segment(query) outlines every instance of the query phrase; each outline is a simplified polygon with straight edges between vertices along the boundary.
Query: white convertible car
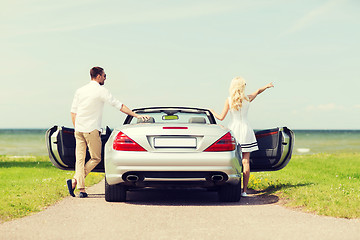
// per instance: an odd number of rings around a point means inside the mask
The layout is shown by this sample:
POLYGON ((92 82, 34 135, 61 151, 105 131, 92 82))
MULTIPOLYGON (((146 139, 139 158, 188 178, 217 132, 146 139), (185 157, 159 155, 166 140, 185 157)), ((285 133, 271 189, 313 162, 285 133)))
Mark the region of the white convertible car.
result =
MULTIPOLYGON (((150 187, 203 187, 218 191, 220 201, 229 202, 239 201, 241 194, 241 175, 242 171, 241 156, 241 151, 229 129, 217 124, 211 112, 206 109, 183 107, 154 107, 150 108, 133 109, 136 113, 150 116, 149 120, 144 122, 128 115, 122 126, 112 131, 107 127, 101 135, 103 143, 102 162, 92 171, 105 172, 105 201, 126 201, 126 193, 132 189, 150 187)), ((294 134, 290 129, 283 127, 255 132, 260 150, 251 153, 250 166, 252 172, 261 171, 274 171, 279 170, 286 166, 291 158, 294 140, 294 134)), ((75 162, 75 146, 74 129, 59 126, 55 126, 46 131, 46 141, 51 162, 60 169, 67 170, 74 170, 75 162)), ((90 159, 89 153, 86 160, 90 159)))

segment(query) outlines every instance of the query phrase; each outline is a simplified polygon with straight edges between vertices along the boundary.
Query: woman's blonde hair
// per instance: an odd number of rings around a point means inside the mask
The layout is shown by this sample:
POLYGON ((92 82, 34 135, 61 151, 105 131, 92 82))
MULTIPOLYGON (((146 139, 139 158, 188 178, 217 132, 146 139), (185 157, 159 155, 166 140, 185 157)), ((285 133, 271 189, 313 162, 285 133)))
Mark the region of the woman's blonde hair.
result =
POLYGON ((236 77, 232 79, 229 90, 230 96, 230 103, 231 109, 238 110, 242 107, 242 104, 244 99, 248 101, 249 101, 248 97, 245 94, 245 88, 246 84, 245 80, 241 77, 236 77))

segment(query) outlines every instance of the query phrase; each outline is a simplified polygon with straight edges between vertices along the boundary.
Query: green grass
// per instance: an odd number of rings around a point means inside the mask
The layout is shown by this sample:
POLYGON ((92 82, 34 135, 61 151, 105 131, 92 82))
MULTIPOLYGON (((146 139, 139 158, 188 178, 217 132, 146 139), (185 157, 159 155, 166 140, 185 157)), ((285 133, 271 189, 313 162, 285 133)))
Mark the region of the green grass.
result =
POLYGON ((279 171, 271 172, 253 173, 250 178, 249 188, 262 191, 266 194, 275 194, 285 200, 285 205, 290 207, 299 208, 307 212, 311 212, 322 215, 345 218, 360 218, 360 153, 350 153, 328 154, 303 155, 297 155, 293 156, 288 166, 279 171))
MULTIPOLYGON (((10 156, 0 156, 0 221, 8 221, 17 218, 23 217, 35 212, 39 212, 48 206, 53 204, 68 195, 66 184, 66 178, 72 178, 74 171, 63 171, 56 168, 52 165, 47 156, 15 158, 10 156)), ((104 174, 96 173, 90 173, 86 180, 86 185, 89 186, 99 182, 103 178, 104 174)))

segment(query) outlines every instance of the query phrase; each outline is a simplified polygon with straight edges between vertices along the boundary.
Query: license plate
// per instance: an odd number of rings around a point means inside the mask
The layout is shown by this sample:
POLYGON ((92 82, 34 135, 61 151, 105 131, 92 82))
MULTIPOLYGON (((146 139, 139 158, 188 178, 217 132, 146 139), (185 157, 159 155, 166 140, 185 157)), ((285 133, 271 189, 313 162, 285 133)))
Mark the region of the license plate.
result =
POLYGON ((196 148, 196 138, 166 138, 161 137, 163 138, 154 138, 154 147, 161 148, 161 147, 166 148, 166 147, 169 148, 173 147, 176 148, 196 148))

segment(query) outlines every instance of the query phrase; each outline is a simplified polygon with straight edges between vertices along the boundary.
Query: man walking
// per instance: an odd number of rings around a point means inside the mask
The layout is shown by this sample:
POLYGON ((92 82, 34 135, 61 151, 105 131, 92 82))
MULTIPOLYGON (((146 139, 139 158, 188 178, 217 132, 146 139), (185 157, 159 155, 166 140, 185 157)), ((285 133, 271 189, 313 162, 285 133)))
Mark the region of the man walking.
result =
POLYGON ((93 67, 90 71, 91 81, 87 84, 76 91, 71 108, 71 117, 75 128, 76 150, 76 157, 75 174, 73 179, 68 179, 67 182, 68 189, 71 196, 75 197, 74 190, 76 185, 80 192, 79 197, 84 198, 88 196, 85 190, 85 178, 96 166, 101 160, 102 144, 100 134, 103 109, 105 101, 122 112, 137 118, 141 118, 147 120, 149 116, 140 115, 136 114, 118 100, 114 98, 108 90, 103 86, 106 79, 106 75, 103 68, 99 67, 93 67), (86 151, 88 147, 91 159, 85 164, 86 151))

